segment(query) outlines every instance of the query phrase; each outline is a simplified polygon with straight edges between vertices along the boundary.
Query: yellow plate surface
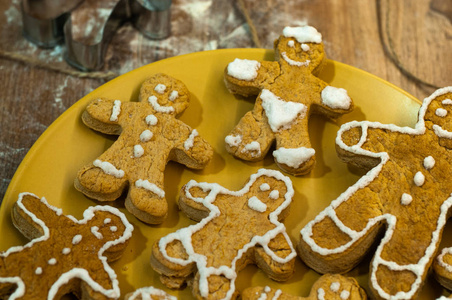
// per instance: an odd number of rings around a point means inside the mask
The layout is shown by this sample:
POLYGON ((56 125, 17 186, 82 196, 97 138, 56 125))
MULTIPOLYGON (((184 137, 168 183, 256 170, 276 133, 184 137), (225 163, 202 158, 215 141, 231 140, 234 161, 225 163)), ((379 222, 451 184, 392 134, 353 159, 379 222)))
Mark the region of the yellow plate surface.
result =
MULTIPOLYGON (((152 74, 163 72, 184 82, 192 94, 191 103, 180 119, 197 130, 214 148, 215 152, 212 162, 202 171, 192 171, 176 163, 169 163, 165 172, 165 190, 169 206, 169 218, 160 226, 150 226, 140 222, 124 209, 123 198, 111 203, 125 213, 135 228, 133 237, 123 257, 111 265, 117 273, 123 295, 137 288, 150 285, 167 290, 160 282, 158 276, 151 268, 149 262, 151 245, 162 236, 193 223, 178 210, 176 203, 180 188, 191 179, 199 181, 216 182, 232 190, 239 190, 251 175, 261 167, 277 169, 270 154, 263 162, 249 163, 234 158, 225 151, 224 139, 245 113, 253 108, 252 102, 236 98, 228 92, 223 83, 223 71, 226 65, 236 58, 262 60, 273 60, 273 51, 260 49, 230 49, 195 53, 163 60, 140 68, 114 79, 82 98, 63 114, 43 133, 22 162, 10 184, 0 209, 0 252, 14 245, 24 245, 27 241, 12 225, 10 214, 12 206, 20 192, 31 192, 48 200, 50 204, 61 207, 64 213, 80 218, 87 207, 98 204, 75 190, 72 182, 79 168, 92 161, 110 146, 114 140, 89 129, 81 123, 81 114, 89 101, 99 96, 126 101, 136 101, 141 83, 152 74)), ((354 120, 367 120, 412 127, 416 122, 420 102, 405 92, 386 82, 361 70, 330 60, 319 76, 333 86, 345 88, 353 99, 356 107, 354 111, 334 122, 315 116, 310 119, 309 128, 312 144, 316 151, 317 163, 312 173, 301 177, 291 177, 296 191, 290 214, 285 223, 294 246, 298 242, 300 229, 359 178, 364 172, 351 169, 337 158, 335 147, 336 133, 342 123, 354 120)), ((282 283, 273 282, 254 266, 248 267, 238 275, 238 289, 242 290, 247 286, 268 285, 299 296, 307 296, 313 283, 319 276, 297 259, 296 273, 288 282, 282 283)), ((419 299, 433 299, 445 292, 430 275, 419 299)), ((347 275, 356 277, 361 285, 367 289, 369 258, 347 275)), ((168 291, 182 299, 191 299, 191 290, 168 291)), ((452 246, 451 230, 450 225, 443 234, 450 237, 442 244, 452 246)))

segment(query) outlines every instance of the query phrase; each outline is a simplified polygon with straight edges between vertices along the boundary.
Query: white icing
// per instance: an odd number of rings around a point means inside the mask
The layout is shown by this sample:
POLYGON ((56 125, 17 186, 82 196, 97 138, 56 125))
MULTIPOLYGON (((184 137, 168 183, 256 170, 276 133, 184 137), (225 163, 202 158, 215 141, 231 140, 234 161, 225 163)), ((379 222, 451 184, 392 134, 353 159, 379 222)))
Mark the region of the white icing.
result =
POLYGON ((340 298, 344 300, 345 300, 349 299, 350 295, 350 292, 345 290, 343 290, 340 295, 340 298))
POLYGON ((411 195, 406 193, 403 193, 401 197, 401 204, 404 205, 409 205, 412 201, 413 199, 411 195))
POLYGON ((318 300, 325 300, 325 291, 321 288, 320 287, 317 291, 317 296, 318 300))
POLYGON ((112 164, 108 162, 99 160, 100 159, 96 159, 93 163, 94 166, 99 168, 102 169, 103 172, 109 175, 111 175, 117 178, 121 178, 124 177, 125 174, 123 170, 119 169, 119 170, 112 164))
POLYGON ((179 95, 178 91, 174 90, 170 93, 169 98, 169 100, 172 101, 176 100, 179 96, 179 95))
POLYGON ((307 110, 307 106, 301 103, 297 103, 283 100, 277 96, 267 89, 263 89, 259 97, 262 99, 262 106, 265 111, 268 121, 269 125, 274 133, 282 129, 286 129, 290 128, 292 124, 297 118, 297 117, 304 118, 306 114, 307 110))
POLYGON ((259 244, 270 257, 275 261, 282 264, 286 263, 296 257, 296 253, 282 223, 278 222, 278 217, 281 212, 288 207, 294 194, 293 186, 289 178, 274 170, 269 170, 261 169, 255 174, 251 175, 249 182, 239 191, 230 191, 217 184, 205 183, 198 183, 192 180, 186 184, 184 189, 186 197, 205 206, 209 211, 209 215, 196 224, 180 229, 164 237, 159 240, 159 250, 166 259, 173 263, 185 266, 191 263, 196 263, 199 274, 199 289, 201 297, 207 297, 208 293, 208 284, 207 280, 209 276, 215 274, 224 276, 230 280, 230 288, 226 295, 225 299, 230 299, 234 292, 235 288, 235 280, 237 276, 236 269, 236 263, 250 248, 259 244), (191 239, 192 235, 201 229, 208 223, 220 215, 220 210, 214 203, 218 194, 226 194, 234 196, 242 196, 249 192, 250 188, 259 177, 264 175, 272 177, 285 183, 287 190, 284 196, 284 202, 275 210, 269 214, 268 219, 275 227, 267 232, 262 236, 254 236, 251 241, 238 251, 230 266, 222 266, 218 268, 207 266, 207 258, 204 256, 195 252, 191 243, 191 239), (268 247, 268 243, 279 234, 283 234, 291 250, 290 254, 284 258, 279 257, 268 247), (185 249, 188 257, 187 259, 174 258, 169 256, 166 251, 166 246, 174 240, 179 240, 185 249), (204 198, 196 198, 191 195, 189 191, 195 185, 210 193, 204 198))
POLYGON ((259 212, 265 212, 267 208, 267 205, 255 196, 252 197, 248 199, 248 205, 250 208, 259 212))
POLYGON ((330 286, 330 290, 336 293, 337 292, 339 291, 340 287, 340 283, 338 282, 333 282, 330 286))
POLYGON ((290 65, 300 67, 304 66, 308 66, 310 64, 310 60, 307 60, 303 62, 298 61, 290 59, 288 56, 286 52, 282 52, 281 55, 286 62, 290 65))
POLYGON ((444 129, 440 126, 436 124, 434 124, 432 128, 433 128, 434 132, 439 138, 443 138, 452 139, 452 132, 450 132, 444 129))
POLYGON ((229 63, 227 67, 227 75, 231 76, 240 80, 251 81, 255 79, 258 75, 258 71, 261 65, 259 61, 244 59, 240 59, 236 58, 233 62, 229 63))
POLYGON ((162 94, 165 92, 166 88, 167 87, 163 84, 157 84, 155 88, 154 89, 157 93, 162 94))
POLYGON ((41 267, 37 267, 35 270, 35 274, 37 275, 41 275, 43 271, 41 267))
POLYGON ((161 297, 165 299, 172 300, 177 300, 177 298, 168 294, 165 292, 159 289, 155 288, 151 286, 152 287, 146 287, 138 289, 132 293, 128 299, 129 300, 139 300, 137 299, 146 300, 150 300, 153 298, 150 296, 156 296, 161 297))
POLYGON ((117 226, 111 226, 110 229, 110 231, 115 232, 118 230, 117 226))
POLYGON ((242 141, 242 136, 240 135, 229 135, 225 137, 225 142, 231 147, 235 147, 239 146, 239 145, 242 141))
POLYGON ((135 145, 134 148, 134 156, 135 158, 139 158, 139 157, 143 156, 144 152, 144 148, 140 145, 135 145))
POLYGON ((163 198, 165 197, 165 193, 163 190, 153 183, 151 183, 147 180, 138 179, 135 183, 135 186, 138 188, 142 188, 147 190, 157 195, 158 197, 163 198))
POLYGON ((452 100, 450 99, 446 99, 442 101, 442 104, 445 105, 452 105, 452 100))
POLYGON ((83 237, 79 234, 77 235, 75 235, 72 240, 72 244, 75 245, 81 242, 82 238, 83 237))
POLYGON ((280 296, 282 293, 282 292, 279 288, 275 293, 272 299, 273 300, 277 300, 280 296))
POLYGON ((267 300, 267 294, 265 293, 261 293, 261 294, 257 300, 267 300))
POLYGON ((92 226, 94 227, 91 227, 91 231, 94 236, 99 239, 103 239, 103 235, 98 231, 99 229, 100 228, 96 226, 92 226))
POLYGON ((270 190, 270 185, 268 183, 264 183, 260 185, 260 190, 265 192, 266 191, 270 190))
POLYGON ((295 42, 293 40, 289 40, 287 44, 288 46, 293 48, 294 46, 295 48, 295 42))
MULTIPOLYGON (((54 299, 57 293, 61 287, 74 278, 78 278, 90 286, 93 290, 101 293, 107 297, 114 298, 119 298, 120 294, 119 283, 116 275, 113 269, 108 265, 106 257, 103 255, 104 251, 118 244, 121 244, 130 239, 132 235, 133 227, 128 221, 124 214, 115 208, 108 206, 97 206, 90 207, 84 211, 83 215, 84 219, 78 220, 68 214, 67 218, 79 224, 85 224, 94 217, 96 211, 107 211, 119 217, 125 226, 124 234, 115 240, 105 243, 98 253, 98 257, 102 262, 104 269, 107 273, 111 281, 112 289, 105 289, 92 279, 87 270, 78 268, 74 268, 61 275, 53 284, 50 289, 48 294, 47 299, 54 299)), ((38 198, 36 195, 29 193, 20 193, 17 202, 18 207, 30 217, 32 221, 42 228, 43 235, 38 238, 31 241, 23 246, 10 247, 6 252, 0 253, 0 257, 7 257, 9 254, 21 251, 25 248, 29 248, 39 242, 48 240, 50 236, 50 231, 45 223, 23 205, 22 200, 25 195, 29 195, 38 198)), ((10 295, 10 300, 18 299, 24 295, 26 287, 22 279, 17 277, 0 278, 0 283, 12 283, 16 285, 14 293, 10 295)), ((48 204, 46 199, 42 197, 41 202, 54 211, 58 210, 57 208, 48 204)), ((81 236, 75 242, 73 238, 73 244, 77 243, 81 240, 81 236)))
POLYGON ((261 155, 261 150, 260 143, 256 141, 252 141, 251 143, 245 145, 242 150, 241 152, 243 153, 246 152, 257 152, 250 155, 252 156, 255 157, 257 157, 261 155))
POLYGON ((149 126, 153 126, 157 124, 158 120, 156 116, 151 114, 151 115, 146 116, 145 120, 146 122, 149 126))
POLYGON ((300 43, 321 43, 322 41, 322 36, 317 30, 317 29, 311 26, 291 27, 288 26, 283 29, 283 34, 285 37, 289 37, 294 38, 300 43))
POLYGON ((310 50, 310 46, 306 44, 302 43, 304 44, 301 44, 301 46, 302 50, 306 52, 310 50))
POLYGON ((269 198, 275 200, 279 198, 279 191, 277 190, 273 190, 271 193, 270 191, 269 198))
POLYGON ((327 86, 322 90, 321 95, 322 103, 327 106, 334 109, 341 109, 345 110, 349 109, 352 102, 351 98, 349 97, 347 92, 346 90, 342 88, 338 88, 330 86, 327 86))
POLYGON ((173 106, 161 106, 158 102, 158 101, 157 97, 153 96, 148 97, 148 101, 155 111, 163 113, 172 113, 175 111, 173 106))
POLYGON ((423 164, 425 169, 428 170, 432 169, 433 168, 435 164, 435 159, 431 156, 429 156, 425 158, 423 164))
POLYGON ((108 224, 112 221, 111 220, 110 218, 107 218, 104 220, 104 224, 108 224))
POLYGON ((440 117, 446 117, 448 112, 447 111, 447 110, 442 108, 438 108, 437 110, 436 108, 435 114, 440 117))
POLYGON ((57 262, 58 261, 54 258, 52 258, 48 260, 48 264, 51 265, 55 265, 57 262))
POLYGON ((311 148, 299 147, 301 148, 293 148, 287 149, 282 147, 272 152, 274 157, 278 163, 286 165, 293 168, 297 168, 304 163, 311 159, 315 154, 315 150, 311 148))
POLYGON ((196 129, 193 129, 191 133, 187 139, 184 143, 184 149, 188 151, 188 150, 192 148, 194 144, 194 138, 199 135, 196 129))
POLYGON ((271 290, 272 289, 268 286, 267 285, 264 289, 265 294, 266 293, 269 293, 271 290))
POLYGON ((112 112, 110 117, 110 121, 115 122, 119 121, 118 120, 119 115, 121 111, 121 101, 119 100, 115 100, 113 105, 112 112))
POLYGON ((140 135, 140 139, 142 142, 146 142, 152 139, 153 135, 153 133, 149 130, 147 129, 143 131, 140 135))
POLYGON ((381 222, 386 222, 387 226, 385 235, 377 249, 373 258, 371 268, 370 282, 373 287, 381 298, 385 299, 398 300, 410 298, 418 291, 422 283, 423 274, 427 271, 427 266, 435 253, 440 240, 440 236, 445 225, 447 214, 452 205, 452 195, 444 201, 441 206, 436 228, 433 232, 431 241, 426 249, 424 255, 416 264, 400 265, 395 262, 389 261, 382 258, 382 252, 385 246, 391 239, 396 226, 397 221, 395 216, 388 214, 384 214, 370 219, 365 228, 358 232, 346 226, 340 221, 335 212, 335 209, 350 198, 354 193, 370 184, 380 173, 383 167, 389 159, 388 153, 384 152, 375 153, 361 148, 366 139, 368 127, 379 128, 405 134, 416 135, 424 134, 426 130, 424 118, 428 107, 432 100, 441 95, 452 92, 452 87, 446 87, 436 91, 430 96, 424 100, 419 112, 418 121, 414 128, 406 127, 401 127, 391 124, 383 124, 376 122, 370 122, 366 121, 358 122, 356 121, 344 124, 337 133, 336 144, 344 150, 355 153, 359 155, 372 157, 380 159, 380 163, 357 181, 357 183, 350 187, 328 206, 325 210, 318 214, 314 220, 310 222, 302 229, 300 233, 305 242, 309 245, 311 250, 323 256, 340 253, 346 250, 360 239, 375 225, 381 222), (390 295, 379 285, 376 274, 379 266, 385 266, 392 270, 399 271, 409 271, 413 273, 416 278, 408 292, 399 292, 394 295, 390 295), (339 229, 350 237, 350 241, 342 246, 332 249, 324 248, 318 245, 312 238, 314 225, 320 222, 326 217, 330 218, 339 229), (362 131, 362 137, 357 145, 349 146, 344 143, 341 138, 342 134, 354 127, 361 127, 362 131))
POLYGON ((62 254, 67 255, 71 252, 71 249, 69 248, 63 248, 62 253, 62 254))
POLYGON ((452 247, 448 248, 444 248, 441 252, 439 256, 438 254, 437 260, 438 264, 446 270, 447 272, 452 273, 452 265, 448 264, 444 261, 444 256, 447 255, 452 255, 452 247))
POLYGON ((418 171, 415 175, 413 181, 414 179, 414 183, 418 186, 419 186, 419 187, 423 185, 425 181, 425 176, 421 173, 423 172, 418 171))

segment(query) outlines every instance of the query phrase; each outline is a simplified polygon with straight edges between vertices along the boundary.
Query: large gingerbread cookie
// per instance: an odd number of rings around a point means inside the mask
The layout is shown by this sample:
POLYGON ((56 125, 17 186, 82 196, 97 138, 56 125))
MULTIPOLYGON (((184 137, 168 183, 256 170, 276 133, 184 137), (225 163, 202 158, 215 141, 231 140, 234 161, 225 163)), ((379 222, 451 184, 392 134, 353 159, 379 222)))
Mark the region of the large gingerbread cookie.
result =
POLYGON ((125 204, 128 210, 139 219, 147 223, 155 224, 163 222, 167 216, 168 206, 165 198, 164 183, 164 171, 168 160, 176 161, 192 169, 202 169, 210 160, 213 154, 212 148, 199 134, 196 129, 192 129, 181 121, 175 118, 188 107, 190 93, 182 82, 164 74, 156 74, 143 83, 140 91, 139 102, 121 102, 120 100, 96 99, 89 104, 82 116, 83 122, 88 126, 103 133, 119 135, 118 139, 111 147, 92 163, 84 167, 79 171, 75 180, 75 187, 89 197, 102 201, 112 201, 116 199, 128 188, 128 193, 125 204))
POLYGON ((4 252, 0 253, 0 298, 17 299, 59 299, 67 293, 73 293, 81 299, 118 299, 120 295, 117 277, 115 273, 107 263, 120 258, 125 249, 132 234, 133 227, 122 213, 114 207, 102 206, 91 207, 85 210, 82 221, 70 216, 63 215, 61 210, 48 204, 46 200, 29 193, 21 193, 13 208, 12 219, 15 226, 28 238, 33 240, 23 247, 19 246, 13 247, 4 252))
POLYGON ((225 139, 227 151, 241 159, 249 161, 263 160, 275 140, 277 149, 273 153, 275 161, 282 170, 294 175, 301 175, 309 172, 313 169, 315 162, 315 151, 311 146, 308 130, 308 121, 311 114, 320 114, 333 119, 351 111, 353 107, 352 101, 345 90, 330 86, 316 76, 326 61, 321 35, 315 28, 309 26, 284 28, 283 33, 275 43, 275 61, 259 61, 237 59, 229 64, 225 71, 225 80, 227 88, 233 93, 245 96, 258 95, 253 110, 245 114, 239 123, 225 139))
POLYGON ((355 279, 336 274, 327 274, 320 277, 314 284, 308 297, 301 297, 292 295, 285 293, 280 290, 276 290, 269 287, 252 287, 244 290, 241 296, 242 300, 260 300, 267 299, 290 300, 366 300, 367 296, 364 290, 359 285, 355 279))
POLYGON ((375 253, 370 269, 370 287, 376 299, 415 299, 418 294, 437 251, 444 226, 451 213, 452 199, 452 182, 450 178, 452 170, 452 87, 441 88, 424 100, 419 112, 418 121, 414 128, 402 127, 364 121, 344 124, 338 132, 336 141, 338 155, 345 161, 371 170, 335 200, 301 231, 301 239, 298 246, 300 256, 311 267, 321 273, 331 272, 335 273, 348 271, 359 263, 382 232, 384 234, 375 253))
POLYGON ((193 276, 193 293, 197 299, 234 299, 237 295, 235 284, 237 273, 250 263, 255 264, 271 278, 280 281, 287 280, 293 273, 296 253, 281 221, 286 217, 294 192, 290 179, 276 171, 262 169, 251 177, 247 184, 240 191, 231 191, 217 184, 190 182, 183 187, 179 202, 181 209, 191 218, 200 223, 181 229, 162 238, 153 246, 151 264, 155 271, 161 274, 162 282, 172 288, 178 288, 193 276))

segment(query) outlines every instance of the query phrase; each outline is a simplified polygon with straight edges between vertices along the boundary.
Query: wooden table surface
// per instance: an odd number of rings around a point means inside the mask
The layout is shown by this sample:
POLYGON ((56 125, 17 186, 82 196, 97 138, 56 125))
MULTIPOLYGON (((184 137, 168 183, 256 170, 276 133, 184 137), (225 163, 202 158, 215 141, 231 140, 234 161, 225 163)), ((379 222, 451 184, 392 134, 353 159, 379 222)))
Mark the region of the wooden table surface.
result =
MULTIPOLYGON (((377 1, 365 0, 264 0, 260 1, 243 0, 263 48, 272 48, 273 42, 280 34, 284 26, 292 26, 308 24, 317 28, 322 34, 328 58, 362 69, 388 81, 420 99, 428 96, 435 88, 420 82, 422 81, 440 87, 452 84, 451 68, 452 64, 452 0, 400 0, 396 1, 382 0, 377 1)), ((54 120, 79 99, 105 82, 99 79, 84 79, 57 72, 5 57, 12 53, 21 58, 26 58, 66 70, 71 70, 62 57, 64 45, 48 50, 40 49, 23 38, 21 31, 20 0, 5 0, 0 2, 0 96, 0 199, 2 199, 17 167, 35 141, 54 120)), ((146 39, 128 23, 120 28, 109 46, 103 71, 111 71, 122 74, 138 67, 169 57, 198 51, 230 48, 255 47, 245 18, 236 1, 204 0, 173 0, 172 11, 172 33, 169 38, 158 41, 146 39)))

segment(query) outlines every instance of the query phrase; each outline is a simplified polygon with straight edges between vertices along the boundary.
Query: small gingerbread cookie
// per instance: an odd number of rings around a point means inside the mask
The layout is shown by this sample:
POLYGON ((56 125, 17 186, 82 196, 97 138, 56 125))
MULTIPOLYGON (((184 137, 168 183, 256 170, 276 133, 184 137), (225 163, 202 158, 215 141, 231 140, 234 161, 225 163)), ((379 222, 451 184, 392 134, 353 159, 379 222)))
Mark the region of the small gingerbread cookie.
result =
POLYGON ((120 295, 117 277, 115 273, 107 263, 119 259, 125 249, 132 234, 133 227, 122 213, 114 207, 102 206, 91 207, 84 211, 84 219, 78 220, 71 216, 64 216, 61 210, 48 204, 45 198, 40 198, 30 193, 21 193, 13 208, 12 215, 13 223, 20 232, 32 241, 24 246, 13 247, 4 252, 0 253, 0 298, 17 299, 60 299, 64 294, 73 293, 81 299, 118 299, 120 295))
POLYGON ((301 231, 301 239, 298 246, 299 254, 306 264, 321 273, 338 273, 347 271, 357 265, 381 233, 385 233, 376 250, 370 269, 370 287, 376 299, 416 299, 437 251, 443 229, 451 212, 452 200, 452 184, 450 178, 452 167, 452 87, 446 87, 438 90, 423 101, 415 128, 401 127, 365 121, 344 124, 338 132, 336 141, 338 156, 345 161, 371 170, 356 183, 343 193, 301 231))
POLYGON ((296 254, 282 222, 287 215, 294 192, 290 179, 277 171, 261 169, 251 177, 247 184, 240 191, 231 191, 217 184, 189 182, 182 189, 179 202, 181 209, 191 218, 200 223, 181 229, 162 238, 154 244, 152 251, 151 264, 155 271, 161 274, 162 282, 171 288, 179 287, 193 276, 193 293, 197 299, 234 299, 237 295, 235 288, 237 273, 250 263, 255 264, 271 278, 278 281, 287 280, 293 273, 296 254))
POLYGON ((137 290, 133 292, 128 294, 125 296, 125 300, 177 300, 177 298, 168 294, 165 292, 159 289, 152 287, 145 287, 143 288, 137 289, 137 290))
POLYGON ((253 110, 245 114, 239 123, 225 139, 227 151, 241 159, 249 161, 258 161, 264 158, 276 139, 276 149, 273 154, 276 163, 283 170, 293 175, 302 175, 308 173, 314 168, 315 160, 315 151, 311 146, 308 130, 308 121, 311 114, 320 114, 333 119, 353 110, 353 103, 346 90, 330 86, 316 76, 326 61, 321 35, 315 28, 309 26, 284 28, 283 33, 275 43, 275 61, 260 61, 237 59, 230 63, 225 70, 225 84, 231 93, 247 96, 258 95, 253 110))
POLYGON ((437 257, 434 261, 433 265, 433 269, 436 277, 439 283, 447 289, 452 291, 452 247, 448 248, 444 248, 437 257))
POLYGON ((194 169, 202 169, 210 160, 213 154, 212 147, 201 137, 196 129, 192 128, 175 118, 187 108, 189 100, 189 92, 183 83, 169 76, 162 74, 157 74, 145 81, 142 85, 138 102, 123 102, 119 100, 99 99, 93 100, 88 106, 82 116, 82 120, 87 126, 103 133, 119 135, 118 139, 111 147, 92 163, 84 167, 79 171, 75 180, 75 188, 89 197, 102 201, 114 201, 128 188, 128 193, 125 204, 128 210, 139 219, 147 223, 155 224, 162 223, 167 216, 168 206, 165 198, 164 183, 164 171, 168 161, 172 160, 194 169))
POLYGON ((254 287, 245 289, 241 296, 242 300, 256 300, 267 299, 290 300, 366 300, 367 296, 364 290, 359 285, 355 279, 350 277, 346 277, 336 274, 327 274, 320 277, 314 284, 308 297, 301 297, 295 296, 285 293, 280 290, 275 290, 269 287, 254 287))

